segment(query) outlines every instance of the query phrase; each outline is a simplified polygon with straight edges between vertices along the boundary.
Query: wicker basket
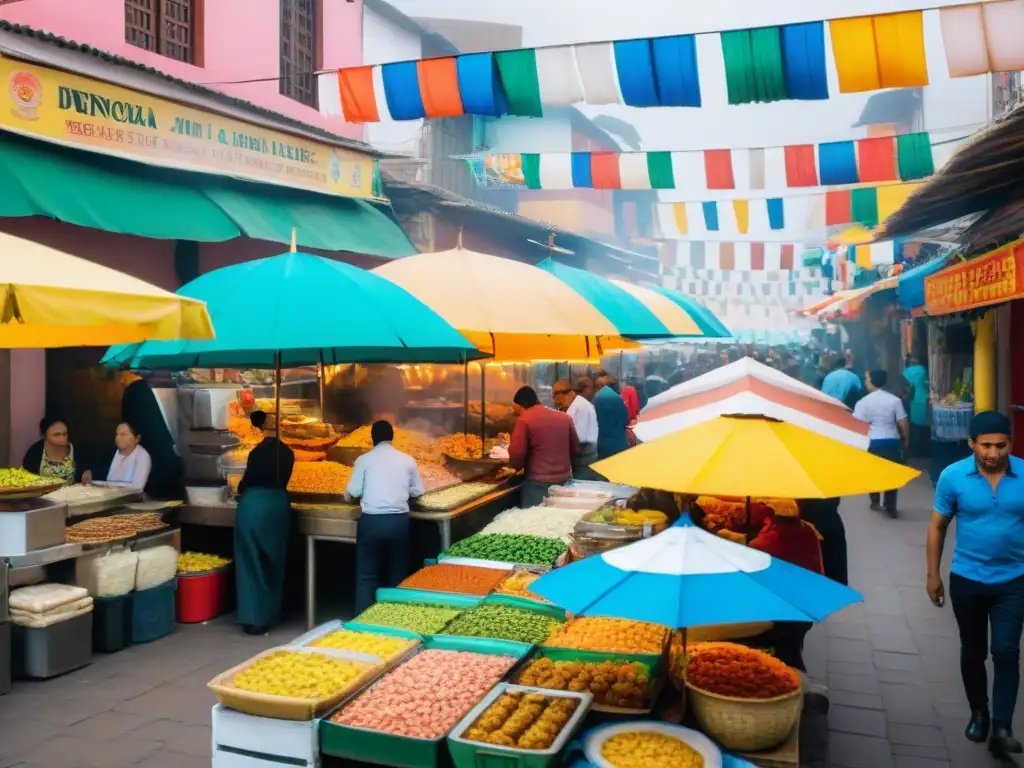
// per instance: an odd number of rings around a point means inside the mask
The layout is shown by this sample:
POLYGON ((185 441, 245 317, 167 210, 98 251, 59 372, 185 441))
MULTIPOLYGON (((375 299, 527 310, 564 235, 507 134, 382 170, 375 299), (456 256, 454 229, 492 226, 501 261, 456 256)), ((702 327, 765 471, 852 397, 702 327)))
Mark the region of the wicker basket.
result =
POLYGON ((692 710, 703 730, 728 750, 754 752, 773 748, 785 741, 799 721, 803 703, 803 691, 799 689, 789 694, 771 699, 746 699, 717 695, 697 688, 687 682, 692 710))

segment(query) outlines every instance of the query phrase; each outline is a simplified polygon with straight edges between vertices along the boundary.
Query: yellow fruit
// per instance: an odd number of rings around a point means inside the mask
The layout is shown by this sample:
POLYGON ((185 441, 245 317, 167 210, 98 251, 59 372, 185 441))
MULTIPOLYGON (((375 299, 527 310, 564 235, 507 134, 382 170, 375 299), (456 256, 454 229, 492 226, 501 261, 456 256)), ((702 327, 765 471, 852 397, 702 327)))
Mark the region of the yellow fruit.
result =
POLYGON ((230 559, 221 557, 216 555, 190 552, 183 552, 178 555, 177 566, 178 573, 183 574, 207 572, 227 565, 232 562, 230 559))
POLYGON ((372 667, 372 665, 335 659, 316 653, 280 650, 259 659, 236 675, 229 685, 237 689, 257 693, 304 699, 315 699, 330 696, 343 690, 372 667))
POLYGON ((310 642, 309 647, 325 648, 345 650, 371 655, 386 659, 408 647, 411 641, 403 638, 339 629, 310 642))
POLYGON ((617 768, 648 768, 653 765, 662 768, 703 768, 704 760, 701 754, 681 740, 658 732, 634 731, 616 734, 603 743, 601 750, 602 757, 617 768))

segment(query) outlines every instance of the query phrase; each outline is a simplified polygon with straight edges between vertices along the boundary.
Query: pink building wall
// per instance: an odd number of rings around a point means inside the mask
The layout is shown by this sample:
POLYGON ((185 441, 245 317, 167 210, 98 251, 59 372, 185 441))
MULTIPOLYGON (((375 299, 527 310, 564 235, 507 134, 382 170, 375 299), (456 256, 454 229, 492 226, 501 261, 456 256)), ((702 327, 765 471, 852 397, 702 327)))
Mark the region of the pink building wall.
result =
MULTIPOLYGON (((278 93, 278 80, 271 79, 264 82, 218 85, 212 83, 275 78, 279 72, 280 0, 198 0, 198 7, 203 15, 201 54, 202 66, 192 66, 142 49, 126 43, 124 0, 22 0, 0 6, 0 19, 25 25, 92 46, 154 68, 166 74, 209 87, 348 138, 362 139, 363 126, 344 123, 340 118, 324 118, 318 112, 278 93)), ((326 69, 362 64, 362 0, 321 0, 322 67, 326 69)))

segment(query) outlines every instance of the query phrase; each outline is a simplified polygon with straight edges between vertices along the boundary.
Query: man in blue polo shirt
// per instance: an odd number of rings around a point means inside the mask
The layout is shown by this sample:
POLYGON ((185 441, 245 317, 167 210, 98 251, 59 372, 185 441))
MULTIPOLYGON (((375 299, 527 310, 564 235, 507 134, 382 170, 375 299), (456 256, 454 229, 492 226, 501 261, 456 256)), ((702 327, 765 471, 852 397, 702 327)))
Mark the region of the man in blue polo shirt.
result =
POLYGON ((934 605, 943 606, 945 594, 940 567, 946 532, 953 517, 957 518, 957 533, 949 581, 950 598, 961 640, 961 673, 972 714, 964 735, 978 744, 988 739, 991 724, 990 750, 997 755, 1022 752, 1022 745, 1012 735, 1012 721, 1020 680, 1020 644, 1024 619, 1024 460, 1011 456, 1011 424, 1007 417, 994 411, 979 412, 972 420, 969 433, 973 455, 949 466, 941 473, 935 490, 934 509, 927 540, 927 592, 934 605), (988 651, 988 628, 991 623, 993 668, 992 713, 990 722, 987 678, 985 663, 988 651))

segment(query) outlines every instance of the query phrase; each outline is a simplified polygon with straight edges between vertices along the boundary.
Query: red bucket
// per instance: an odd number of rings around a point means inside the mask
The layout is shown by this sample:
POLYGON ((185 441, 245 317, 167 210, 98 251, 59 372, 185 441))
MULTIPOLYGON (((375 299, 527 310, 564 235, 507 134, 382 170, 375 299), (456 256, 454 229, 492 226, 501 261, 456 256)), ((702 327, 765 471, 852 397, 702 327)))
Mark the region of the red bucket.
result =
POLYGON ((215 570, 194 574, 179 574, 176 596, 176 617, 178 623, 200 623, 213 619, 229 610, 233 584, 231 563, 215 570))

